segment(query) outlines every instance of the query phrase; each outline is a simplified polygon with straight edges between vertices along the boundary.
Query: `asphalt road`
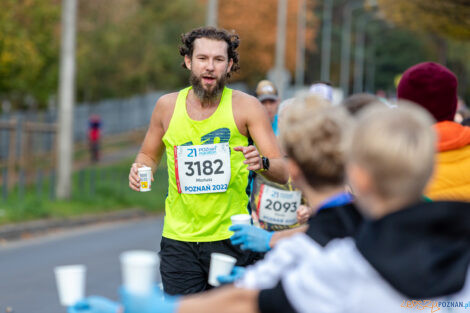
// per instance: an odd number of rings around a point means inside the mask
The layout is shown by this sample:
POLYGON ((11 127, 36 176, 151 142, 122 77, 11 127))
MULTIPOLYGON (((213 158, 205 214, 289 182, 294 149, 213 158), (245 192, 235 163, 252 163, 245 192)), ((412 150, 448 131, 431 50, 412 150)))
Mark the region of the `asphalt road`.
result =
MULTIPOLYGON (((162 217, 154 217, 150 219, 84 227, 79 230, 57 232, 43 237, 2 244, 0 248, 0 312, 8 312, 7 307, 12 308, 14 313, 63 313, 67 310, 59 304, 53 268, 60 265, 83 264, 87 266, 86 283, 86 295, 101 295, 116 300, 118 288, 121 282, 119 255, 122 251, 140 249, 159 251, 163 221, 162 217)), ((159 275, 155 280, 160 281, 159 275)))

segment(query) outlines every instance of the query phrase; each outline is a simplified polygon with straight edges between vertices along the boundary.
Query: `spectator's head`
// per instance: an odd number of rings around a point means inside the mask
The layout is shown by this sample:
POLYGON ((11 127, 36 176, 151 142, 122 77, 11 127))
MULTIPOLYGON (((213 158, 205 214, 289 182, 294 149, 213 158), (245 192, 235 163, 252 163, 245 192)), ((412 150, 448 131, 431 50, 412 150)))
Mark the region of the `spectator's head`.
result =
POLYGON ((277 89, 271 81, 267 80, 263 80, 258 83, 256 90, 256 96, 263 105, 267 111, 271 122, 273 122, 276 115, 278 111, 279 102, 279 98, 277 89))
POLYGON ((432 126, 433 120, 430 114, 418 106, 409 103, 399 102, 397 108, 391 109, 384 106, 372 105, 360 113, 350 143, 347 166, 349 182, 361 208, 366 215, 377 218, 419 200, 426 185, 432 173, 436 143, 436 137, 432 126))
POLYGON ((447 120, 453 122, 457 107, 457 86, 458 84, 456 76, 447 68, 439 64, 431 62, 425 62, 413 66, 406 70, 399 82, 397 90, 397 98, 408 100, 418 104, 430 112, 438 122, 447 120))
POLYGON ((289 171, 294 182, 300 189, 311 188, 319 191, 344 185, 344 170, 346 147, 346 134, 350 131, 351 119, 348 113, 342 107, 332 107, 328 101, 317 96, 311 95, 303 98, 296 98, 293 104, 288 106, 283 112, 282 119, 280 119, 280 141, 289 158, 289 171))
POLYGON ((330 83, 326 82, 318 82, 313 84, 312 84, 309 89, 309 93, 315 94, 331 102, 333 101, 333 88, 332 88, 330 83))
POLYGON ((360 94, 355 94, 350 96, 343 100, 342 105, 348 110, 350 114, 355 115, 364 108, 373 103, 379 102, 380 100, 379 98, 371 94, 363 93, 358 93, 360 94))

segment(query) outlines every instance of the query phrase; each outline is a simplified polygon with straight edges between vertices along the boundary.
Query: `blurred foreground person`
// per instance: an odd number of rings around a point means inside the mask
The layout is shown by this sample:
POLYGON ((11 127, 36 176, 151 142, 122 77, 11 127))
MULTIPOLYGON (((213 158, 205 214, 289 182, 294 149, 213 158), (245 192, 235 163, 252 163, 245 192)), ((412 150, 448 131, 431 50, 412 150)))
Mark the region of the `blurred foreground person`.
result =
MULTIPOLYGON (((309 205, 308 216, 312 215, 307 224, 293 229, 273 232, 259 229, 251 225, 234 225, 229 228, 236 233, 231 237, 232 244, 240 244, 242 249, 247 249, 262 252, 270 250, 280 239, 288 237, 300 232, 304 232, 323 247, 332 239, 353 236, 363 219, 352 203, 353 198, 345 189, 345 177, 346 141, 352 126, 352 119, 346 111, 341 108, 333 107, 330 102, 317 95, 308 95, 303 98, 297 97, 283 114, 281 120, 281 139, 286 152, 303 171, 290 171, 291 177, 296 186, 302 190, 309 205), (304 119, 307 113, 310 119, 304 119), (315 110, 320 113, 314 115, 315 110), (332 112, 325 115, 328 110, 332 112)), ((230 282, 230 277, 222 277, 221 282, 230 282)))
POLYGON ((182 35, 180 53, 183 58, 183 67, 189 71, 191 86, 177 92, 164 95, 158 100, 152 115, 150 125, 141 148, 129 172, 129 188, 139 192, 140 183, 138 168, 145 165, 155 171, 166 149, 168 177, 168 193, 165 203, 165 214, 160 253, 160 271, 165 292, 174 295, 200 292, 212 288, 208 283, 208 275, 211 253, 216 252, 227 254, 237 258, 237 265, 248 265, 254 261, 253 255, 232 245, 229 240, 232 233, 227 229, 231 224, 230 216, 240 214, 247 214, 249 196, 247 192, 249 171, 255 171, 271 180, 286 183, 288 178, 285 162, 265 111, 257 99, 242 92, 228 88, 225 85, 231 74, 239 68, 238 52, 239 36, 224 30, 211 27, 202 27, 182 35))
POLYGON ((356 115, 362 110, 368 106, 368 105, 376 103, 380 101, 380 98, 379 98, 374 95, 366 93, 357 93, 359 94, 354 94, 344 99, 341 103, 341 105, 345 107, 351 115, 356 115))
POLYGON ((454 122, 458 102, 457 91, 458 82, 456 76, 447 68, 437 63, 427 62, 418 64, 405 71, 399 83, 397 90, 397 97, 415 102, 430 112, 437 122, 433 125, 437 132, 439 141, 437 149, 436 165, 435 172, 425 192, 426 196, 434 200, 453 200, 470 201, 470 128, 454 122))
MULTIPOLYGON (((125 313, 226 313, 237 312, 286 313, 295 312, 330 313, 334 312, 353 313, 397 313, 411 308, 410 312, 421 312, 426 307, 431 312, 450 312, 446 309, 452 306, 452 312, 465 312, 464 304, 470 297, 470 203, 440 202, 425 203, 420 201, 421 194, 432 172, 436 137, 431 127, 433 119, 422 109, 414 106, 400 105, 395 109, 368 107, 360 116, 350 144, 347 166, 348 179, 357 197, 361 211, 369 220, 364 222, 355 238, 335 240, 323 248, 304 234, 298 234, 282 241, 261 261, 249 269, 235 285, 192 296, 162 300, 162 294, 156 290, 150 296, 136 297, 123 290, 122 301, 125 313)), ((289 156, 289 170, 293 177, 301 177, 302 169, 297 149, 287 149, 289 156)), ((313 119, 312 115, 304 114, 306 120, 313 119)), ((97 310, 92 313, 109 313, 97 310)), ((316 136, 313 132, 305 136, 316 136)))

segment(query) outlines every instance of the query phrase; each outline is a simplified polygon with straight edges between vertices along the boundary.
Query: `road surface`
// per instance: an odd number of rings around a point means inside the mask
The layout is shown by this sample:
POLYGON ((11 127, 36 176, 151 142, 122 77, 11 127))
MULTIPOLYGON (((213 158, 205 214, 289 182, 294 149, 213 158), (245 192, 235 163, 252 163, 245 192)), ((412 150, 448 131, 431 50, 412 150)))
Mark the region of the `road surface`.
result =
MULTIPOLYGON (((117 291, 121 281, 119 258, 120 253, 127 250, 140 249, 159 251, 163 222, 163 217, 159 216, 143 220, 88 226, 78 230, 57 232, 46 236, 4 244, 0 245, 0 312, 5 312, 8 308, 12 308, 14 313, 63 313, 67 310, 59 304, 53 269, 60 265, 83 264, 87 266, 86 283, 86 295, 102 295, 117 300, 117 291)), ((157 273, 156 281, 160 281, 160 277, 157 273)))

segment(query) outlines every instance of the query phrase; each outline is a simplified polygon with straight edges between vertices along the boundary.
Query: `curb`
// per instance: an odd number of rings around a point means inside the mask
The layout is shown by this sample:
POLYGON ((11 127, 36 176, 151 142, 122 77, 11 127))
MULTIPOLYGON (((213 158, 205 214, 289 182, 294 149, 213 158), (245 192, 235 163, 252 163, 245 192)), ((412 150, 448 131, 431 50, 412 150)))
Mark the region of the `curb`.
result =
POLYGON ((139 209, 131 209, 127 210, 124 210, 113 212, 98 214, 92 214, 69 218, 55 219, 47 219, 15 224, 7 224, 0 227, 0 240, 10 240, 30 237, 34 235, 45 233, 54 230, 65 228, 76 228, 81 226, 100 223, 143 218, 155 215, 139 209))

